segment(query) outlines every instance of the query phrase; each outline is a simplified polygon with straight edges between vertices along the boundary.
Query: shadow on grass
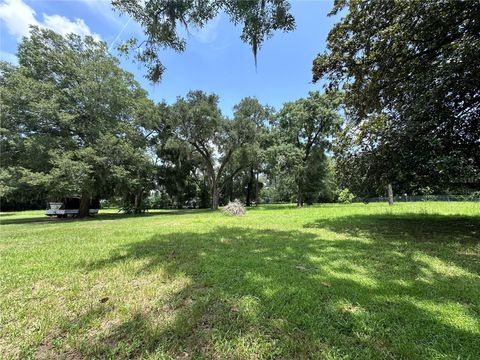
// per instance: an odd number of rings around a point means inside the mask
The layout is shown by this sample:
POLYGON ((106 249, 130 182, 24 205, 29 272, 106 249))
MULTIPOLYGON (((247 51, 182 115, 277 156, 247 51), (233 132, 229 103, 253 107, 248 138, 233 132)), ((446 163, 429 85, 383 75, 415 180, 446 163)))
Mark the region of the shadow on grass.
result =
MULTIPOLYGON (((131 310, 127 320, 117 323, 95 337, 83 336, 77 350, 87 357, 104 358, 133 358, 151 355, 192 358, 261 358, 265 357, 296 358, 327 357, 387 358, 425 358, 435 356, 453 358, 474 358, 480 351, 478 324, 480 290, 477 285, 480 263, 462 267, 465 257, 455 249, 450 248, 443 233, 460 221, 463 226, 452 230, 454 238, 473 241, 472 229, 478 226, 478 218, 450 219, 439 217, 425 217, 418 223, 407 216, 393 219, 360 217, 310 223, 307 228, 323 227, 346 234, 368 238, 330 240, 309 231, 280 231, 232 227, 219 227, 205 233, 183 232, 156 235, 147 240, 134 242, 119 248, 103 260, 82 265, 89 271, 108 271, 133 263, 138 264, 137 270, 127 275, 134 281, 161 271, 168 282, 184 275, 191 281, 162 300, 145 299, 148 306, 131 310), (459 272, 439 271, 438 262, 459 272), (422 239, 431 230, 429 243, 416 238, 422 239), (406 246, 399 246, 398 241, 406 241, 406 246), (168 321, 159 320, 166 316, 168 321)), ((85 332, 92 322, 81 315, 71 323, 83 323, 85 332)), ((94 317, 96 322, 101 321, 104 313, 97 310, 93 315, 87 311, 87 317, 94 317)), ((126 281, 125 297, 134 290, 126 281)))
MULTIPOLYGON (((38 223, 43 224, 54 223, 52 222, 60 221, 60 219, 54 218, 50 218, 46 216, 41 217, 39 216, 37 217, 29 217, 21 218, 9 219, 3 220, 5 219, 0 219, 0 225, 5 225, 26 224, 34 224, 38 223)), ((66 219, 61 219, 64 220, 68 220, 66 219)))
POLYGON ((312 223, 304 225, 304 228, 323 228, 334 232, 356 237, 365 237, 381 241, 399 240, 400 241, 448 243, 460 242, 463 243, 476 243, 480 242, 480 215, 476 216, 461 216, 437 214, 399 213, 395 214, 359 214, 334 218, 320 219, 312 223))
MULTIPOLYGON (((259 204, 258 206, 254 205, 247 207, 248 211, 252 210, 253 211, 259 210, 263 211, 268 210, 293 210, 291 209, 303 210, 311 208, 334 208, 339 209, 339 204, 331 203, 316 203, 310 205, 306 204, 302 207, 298 207, 295 203, 285 203, 283 204, 259 204)), ((365 206, 362 204, 349 204, 348 207, 359 206, 365 206)))
POLYGON ((289 210, 293 209, 298 208, 295 204, 287 203, 285 204, 264 204, 254 205, 247 207, 247 211, 264 210, 289 210))
POLYGON ((152 217, 174 215, 190 215, 196 213, 201 213, 210 212, 213 210, 207 209, 181 209, 179 210, 152 212, 148 212, 140 214, 126 214, 118 212, 119 213, 103 213, 85 218, 70 217, 66 218, 49 217, 45 215, 30 217, 10 219, 5 219, 7 220, 0 219, 0 225, 30 224, 60 224, 81 221, 104 221, 119 220, 131 218, 152 217))

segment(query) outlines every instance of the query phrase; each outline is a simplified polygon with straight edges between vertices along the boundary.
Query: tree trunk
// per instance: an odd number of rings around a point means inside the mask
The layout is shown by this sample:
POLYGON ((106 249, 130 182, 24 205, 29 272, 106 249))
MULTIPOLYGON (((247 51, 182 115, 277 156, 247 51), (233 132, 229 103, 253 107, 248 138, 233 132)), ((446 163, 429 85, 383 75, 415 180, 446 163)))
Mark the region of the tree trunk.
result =
POLYGON ((80 198, 79 212, 78 217, 81 218, 83 218, 89 216, 90 202, 90 198, 89 194, 83 193, 81 199, 80 198))
POLYGON ((297 207, 303 207, 303 197, 302 182, 303 181, 299 180, 297 186, 298 186, 297 193, 297 207))
POLYGON ((251 200, 250 202, 251 194, 251 184, 250 180, 247 184, 246 202, 246 204, 247 207, 251 206, 251 200))
POLYGON ((176 207, 177 209, 181 209, 183 208, 182 204, 180 200, 180 197, 177 193, 174 198, 175 198, 176 207))
POLYGON ((215 181, 212 186, 212 207, 211 205, 212 210, 217 210, 219 206, 219 192, 218 185, 215 181))
POLYGON ((303 201, 301 193, 299 191, 298 196, 297 203, 297 207, 303 207, 303 201))
POLYGON ((134 213, 136 214, 140 213, 142 209, 143 195, 143 191, 142 191, 135 195, 134 206, 134 213))
POLYGON ((301 187, 299 185, 297 196, 297 207, 303 207, 303 199, 301 187))
POLYGON ((389 183, 387 186, 388 202, 389 206, 392 206, 394 202, 393 199, 393 192, 392 185, 389 183))
POLYGON ((247 185, 246 204, 247 207, 251 206, 251 202, 252 184, 254 175, 253 172, 253 168, 250 168, 249 175, 249 179, 247 185))
POLYGON ((134 201, 134 212, 137 213, 139 206, 139 198, 138 194, 135 194, 134 201))
POLYGON ((259 205, 258 204, 258 198, 259 200, 258 195, 259 195, 258 192, 258 186, 259 176, 258 171, 255 176, 255 206, 259 205))

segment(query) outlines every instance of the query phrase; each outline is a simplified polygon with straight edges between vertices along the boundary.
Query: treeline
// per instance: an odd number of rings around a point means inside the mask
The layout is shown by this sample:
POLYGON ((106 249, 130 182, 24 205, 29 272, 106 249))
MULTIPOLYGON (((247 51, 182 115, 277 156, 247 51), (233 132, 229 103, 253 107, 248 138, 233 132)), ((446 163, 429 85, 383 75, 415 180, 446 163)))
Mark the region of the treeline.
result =
POLYGON ((1 196, 3 204, 17 205, 37 204, 47 199, 77 196, 81 198, 80 215, 87 215, 90 199, 98 198, 118 204, 127 212, 140 212, 145 206, 208 207, 214 208, 238 197, 248 205, 262 202, 296 201, 300 207, 305 203, 334 200, 336 190, 333 178, 333 162, 325 153, 331 148, 331 140, 342 124, 339 109, 342 99, 336 94, 323 95, 314 91, 306 98, 285 104, 279 112, 251 97, 244 98, 234 107, 233 118, 224 117, 218 106, 219 96, 193 90, 173 104, 153 103, 131 74, 121 69, 117 59, 109 55, 105 43, 73 35, 65 37, 45 29, 33 28, 29 37, 23 39, 18 50, 19 66, 1 63, 0 89, 2 98, 1 179, 1 196))
MULTIPOLYGON (((314 59, 312 69, 313 81, 325 80, 325 93, 313 92, 276 110, 248 96, 235 105, 232 119, 224 116, 219 109, 217 95, 193 90, 172 104, 152 102, 131 74, 121 69, 118 60, 109 54, 105 43, 73 35, 63 37, 50 31, 34 27, 18 48, 18 66, 0 62, 1 125, 0 130, 0 199, 2 208, 37 207, 47 199, 75 196, 81 197, 81 215, 86 215, 91 198, 107 200, 130 212, 140 212, 146 205, 172 207, 216 207, 238 197, 248 205, 260 202, 296 202, 299 206, 320 201, 350 201, 356 197, 365 198, 390 195, 472 194, 480 189, 480 59, 478 52, 480 38, 479 3, 452 1, 403 2, 336 2, 331 14, 346 13, 330 31, 326 50, 314 59)), ((251 42, 254 55, 263 40, 276 29, 293 30, 295 24, 287 2, 252 2, 235 12, 236 6, 220 0, 220 7, 204 9, 204 4, 172 4, 179 12, 173 13, 144 4, 144 8, 131 5, 129 1, 118 1, 115 5, 135 18, 145 20, 146 48, 135 57, 147 67, 150 80, 159 81, 164 69, 158 55, 158 48, 175 48, 184 41, 177 37, 177 14, 194 14, 185 21, 205 23, 225 5, 233 20, 246 19, 242 41, 251 42), (256 10, 269 8, 273 3, 277 5, 270 13, 256 10), (264 25, 263 32, 256 31, 258 23, 264 25)), ((133 38, 122 50, 132 53, 135 43, 133 38)))

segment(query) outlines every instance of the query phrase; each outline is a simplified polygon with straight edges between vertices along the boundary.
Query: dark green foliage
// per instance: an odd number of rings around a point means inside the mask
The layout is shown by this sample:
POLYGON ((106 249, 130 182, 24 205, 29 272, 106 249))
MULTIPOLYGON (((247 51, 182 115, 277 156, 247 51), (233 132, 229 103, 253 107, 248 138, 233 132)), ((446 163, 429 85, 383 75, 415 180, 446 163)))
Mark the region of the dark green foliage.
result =
POLYGON ((23 39, 18 49, 19 67, 2 65, 0 89, 2 97, 2 136, 1 140, 2 160, 2 199, 32 199, 78 195, 88 204, 90 198, 119 195, 132 200, 133 207, 137 207, 144 191, 151 186, 151 161, 145 153, 145 139, 141 125, 142 117, 154 105, 146 99, 146 94, 130 74, 118 68, 118 60, 109 55, 105 43, 96 41, 90 37, 82 38, 74 34, 64 37, 51 31, 33 27, 29 37, 23 39))
POLYGON ((345 89, 345 102, 351 122, 341 137, 337 153, 340 174, 349 173, 340 180, 366 194, 379 194, 387 182, 391 182, 397 191, 415 192, 421 187, 430 186, 438 191, 479 188, 480 153, 479 148, 480 120, 480 59, 477 52, 480 47, 480 1, 441 1, 348 1, 338 0, 331 14, 346 13, 329 33, 326 52, 316 58, 313 65, 313 81, 326 77, 329 89, 345 89))
POLYGON ((196 197, 198 182, 201 181, 196 174, 196 169, 200 164, 201 160, 192 154, 188 146, 172 137, 158 147, 157 156, 162 159, 162 163, 159 168, 159 183, 161 183, 166 193, 172 198, 173 202, 177 208, 181 208, 196 197))
POLYGON ((184 175, 189 173, 200 188, 201 181, 198 177, 199 173, 205 180, 211 192, 211 208, 218 209, 221 193, 227 183, 251 163, 253 154, 251 149, 256 137, 255 133, 256 123, 249 117, 235 117, 232 121, 223 117, 218 107, 218 96, 213 94, 208 95, 200 91, 190 91, 185 98, 180 98, 165 112, 168 124, 162 132, 173 138, 175 143, 177 143, 187 151, 189 162, 187 166, 178 164, 175 171, 180 171, 182 165, 185 170, 184 175))
POLYGON ((291 185, 295 184, 297 205, 302 207, 305 202, 309 203, 316 201, 327 173, 324 152, 329 149, 332 135, 340 128, 341 118, 338 112, 341 98, 338 94, 322 95, 317 92, 310 92, 308 98, 286 103, 277 115, 274 132, 277 139, 277 144, 269 150, 267 155, 270 162, 269 173, 282 182, 288 181, 291 185))
POLYGON ((303 196, 305 203, 310 205, 314 203, 321 202, 320 200, 328 200, 333 198, 332 189, 329 188, 328 178, 330 169, 328 163, 328 159, 323 148, 317 148, 312 151, 306 164, 305 173, 303 184, 303 196))

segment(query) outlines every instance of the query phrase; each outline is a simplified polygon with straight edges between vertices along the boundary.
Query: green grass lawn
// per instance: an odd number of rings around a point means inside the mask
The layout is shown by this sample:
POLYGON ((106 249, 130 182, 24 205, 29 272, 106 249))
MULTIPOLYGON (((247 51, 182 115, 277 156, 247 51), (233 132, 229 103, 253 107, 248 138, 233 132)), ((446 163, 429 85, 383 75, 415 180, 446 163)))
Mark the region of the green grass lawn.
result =
POLYGON ((299 209, 292 206, 264 206, 249 210, 245 217, 236 218, 209 211, 154 212, 141 216, 124 216, 110 212, 89 220, 58 220, 44 217, 41 212, 1 213, 0 266, 0 358, 159 358, 216 358, 220 359, 299 358, 341 359, 345 358, 476 359, 480 358, 480 203, 428 203, 398 203, 391 209, 385 204, 324 205, 299 209))

